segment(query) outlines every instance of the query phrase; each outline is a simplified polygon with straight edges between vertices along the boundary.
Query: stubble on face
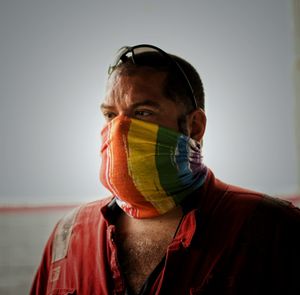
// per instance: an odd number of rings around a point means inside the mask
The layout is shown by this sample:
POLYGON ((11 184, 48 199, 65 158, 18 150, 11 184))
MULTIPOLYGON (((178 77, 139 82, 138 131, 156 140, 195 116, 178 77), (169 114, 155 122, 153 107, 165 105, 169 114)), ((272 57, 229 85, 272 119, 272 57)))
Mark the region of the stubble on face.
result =
MULTIPOLYGON (((187 136, 189 135, 186 107, 181 99, 174 97, 170 98, 166 93, 166 82, 167 76, 165 72, 160 72, 156 71, 151 68, 138 68, 134 67, 127 69, 117 69, 112 73, 107 82, 106 89, 106 101, 109 102, 113 96, 113 102, 120 105, 125 98, 129 97, 129 102, 133 100, 130 97, 136 97, 138 96, 156 100, 157 96, 161 98, 155 101, 163 105, 172 105, 169 103, 175 104, 171 108, 167 107, 169 112, 169 110, 173 109, 173 117, 175 115, 173 127, 169 126, 169 128, 173 128, 178 132, 182 133, 187 136), (143 91, 147 92, 142 95, 143 91), (166 104, 162 103, 166 100, 166 104), (123 81, 129 81, 126 83, 123 81)), ((168 123, 167 125, 164 118, 169 117, 167 111, 161 119, 154 123, 168 128, 168 123)), ((172 116, 172 114, 168 113, 172 116)))

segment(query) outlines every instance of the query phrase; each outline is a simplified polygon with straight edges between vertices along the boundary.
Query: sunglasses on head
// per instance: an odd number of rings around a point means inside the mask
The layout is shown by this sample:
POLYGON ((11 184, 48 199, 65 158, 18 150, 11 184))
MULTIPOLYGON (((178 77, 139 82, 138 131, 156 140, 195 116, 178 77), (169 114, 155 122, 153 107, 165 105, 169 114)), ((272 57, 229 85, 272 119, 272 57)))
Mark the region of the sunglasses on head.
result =
POLYGON ((108 72, 109 75, 121 64, 125 62, 129 59, 136 65, 145 66, 151 66, 170 67, 174 67, 180 74, 185 81, 189 90, 192 101, 195 108, 198 108, 197 101, 195 96, 194 91, 189 80, 187 76, 180 65, 167 53, 159 48, 155 46, 146 44, 141 44, 134 46, 125 46, 120 48, 117 52, 115 58, 113 62, 109 67, 108 72))

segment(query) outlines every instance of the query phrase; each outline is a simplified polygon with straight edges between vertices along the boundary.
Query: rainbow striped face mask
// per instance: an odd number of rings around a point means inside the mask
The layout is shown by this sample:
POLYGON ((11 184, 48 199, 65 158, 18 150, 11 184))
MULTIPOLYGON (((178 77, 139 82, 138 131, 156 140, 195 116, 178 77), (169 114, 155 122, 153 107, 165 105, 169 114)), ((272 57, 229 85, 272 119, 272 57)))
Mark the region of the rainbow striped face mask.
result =
POLYGON ((117 203, 127 214, 135 218, 149 218, 164 214, 178 205, 189 195, 200 187, 206 179, 208 168, 202 163, 201 148, 200 143, 184 135, 152 123, 130 118, 120 115, 115 118, 104 127, 101 133, 102 137, 102 162, 100 172, 100 179, 103 185, 116 197, 117 203))

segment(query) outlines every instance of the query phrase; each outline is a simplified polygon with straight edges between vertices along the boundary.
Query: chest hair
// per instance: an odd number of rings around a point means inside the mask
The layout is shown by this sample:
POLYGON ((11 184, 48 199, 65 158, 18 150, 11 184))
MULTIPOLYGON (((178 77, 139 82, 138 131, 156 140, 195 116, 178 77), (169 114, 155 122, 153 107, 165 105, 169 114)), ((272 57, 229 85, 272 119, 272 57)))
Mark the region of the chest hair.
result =
POLYGON ((122 270, 126 282, 135 294, 138 294, 144 283, 147 278, 159 263, 166 253, 168 246, 172 241, 177 228, 182 219, 182 211, 180 207, 176 207, 175 209, 169 212, 164 215, 153 218, 139 220, 130 217, 124 213, 120 215, 116 222, 116 238, 118 250, 118 257, 122 270))
POLYGON ((168 246, 172 239, 173 233, 163 233, 158 234, 153 232, 149 232, 145 233, 139 233, 119 234, 117 239, 119 254, 119 260, 123 273, 127 282, 136 295, 138 293, 145 281, 161 260, 165 254, 168 246))

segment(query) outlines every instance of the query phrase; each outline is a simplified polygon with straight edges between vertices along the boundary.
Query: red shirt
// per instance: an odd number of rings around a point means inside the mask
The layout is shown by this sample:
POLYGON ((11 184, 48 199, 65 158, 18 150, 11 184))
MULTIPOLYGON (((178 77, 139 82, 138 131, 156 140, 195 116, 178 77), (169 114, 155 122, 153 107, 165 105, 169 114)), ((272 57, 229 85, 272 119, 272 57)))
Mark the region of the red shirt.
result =
MULTIPOLYGON (((165 258, 150 277, 141 294, 244 294, 300 294, 299 274, 300 256, 300 211, 287 202, 265 196, 259 193, 228 185, 216 179, 210 171, 207 181, 201 189, 187 199, 182 205, 185 214, 177 233, 167 250, 165 258)), ((114 241, 115 226, 112 221, 117 213, 111 198, 83 205, 61 220, 53 231, 45 248, 43 258, 34 280, 30 294, 128 294, 117 256, 118 250, 114 241)))

